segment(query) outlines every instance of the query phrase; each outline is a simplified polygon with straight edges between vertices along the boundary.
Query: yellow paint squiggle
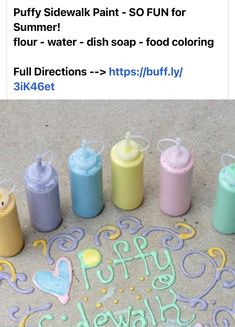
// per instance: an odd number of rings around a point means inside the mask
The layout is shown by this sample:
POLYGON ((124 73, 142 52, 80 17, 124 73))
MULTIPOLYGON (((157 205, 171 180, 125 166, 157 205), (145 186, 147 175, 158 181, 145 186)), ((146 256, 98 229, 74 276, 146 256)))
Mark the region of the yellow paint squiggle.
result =
POLYGON ((30 316, 32 314, 29 314, 23 318, 19 323, 18 327, 26 327, 26 324, 25 326, 26 322, 30 316))
POLYGON ((35 240, 33 243, 33 247, 36 248, 40 246, 41 244, 42 248, 42 252, 44 256, 46 256, 47 250, 47 240, 45 239, 37 239, 39 240, 35 240))
POLYGON ((0 271, 3 271, 3 265, 9 266, 8 267, 11 273, 11 280, 13 283, 16 279, 16 270, 14 266, 10 261, 6 260, 0 260, 0 271))
POLYGON ((182 227, 187 229, 189 231, 185 233, 180 233, 179 236, 179 238, 183 240, 187 240, 192 238, 196 235, 196 231, 195 228, 188 224, 183 222, 179 222, 175 224, 175 227, 182 227))
POLYGON ((208 252, 209 256, 213 258, 215 258, 219 256, 220 254, 222 258, 222 261, 220 265, 219 267, 218 265, 218 270, 221 270, 226 265, 227 261, 227 256, 224 249, 216 247, 213 247, 208 250, 208 252))
POLYGON ((110 231, 114 232, 109 234, 109 238, 110 240, 114 240, 118 239, 121 235, 121 231, 120 230, 117 226, 111 225, 107 225, 103 227, 99 230, 99 232, 97 233, 101 234, 101 233, 106 231, 110 231))

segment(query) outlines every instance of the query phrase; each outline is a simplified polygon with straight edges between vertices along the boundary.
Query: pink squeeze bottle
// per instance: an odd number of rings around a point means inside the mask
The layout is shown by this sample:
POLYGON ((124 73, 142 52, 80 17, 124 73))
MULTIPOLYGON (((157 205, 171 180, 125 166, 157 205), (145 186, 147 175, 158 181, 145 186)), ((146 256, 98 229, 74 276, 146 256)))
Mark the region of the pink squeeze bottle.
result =
POLYGON ((161 153, 160 160, 160 196, 159 201, 161 210, 168 215, 173 216, 178 216, 182 215, 187 212, 190 207, 191 201, 192 178, 193 168, 193 158, 191 152, 181 145, 181 141, 179 137, 175 140, 166 138, 162 139, 158 142, 158 149, 161 153), (171 142, 176 144, 162 151, 160 145, 163 142, 171 142))

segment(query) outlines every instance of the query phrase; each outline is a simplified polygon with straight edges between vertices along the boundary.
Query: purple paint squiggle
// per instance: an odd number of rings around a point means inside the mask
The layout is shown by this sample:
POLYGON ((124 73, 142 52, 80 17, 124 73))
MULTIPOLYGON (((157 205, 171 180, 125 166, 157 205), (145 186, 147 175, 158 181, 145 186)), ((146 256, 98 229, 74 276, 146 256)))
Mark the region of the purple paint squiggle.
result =
POLYGON ((166 236, 161 239, 161 243, 164 248, 167 248, 174 251, 177 251, 182 249, 184 245, 184 240, 179 237, 179 234, 168 228, 160 227, 156 226, 154 227, 148 228, 143 231, 142 235, 145 237, 147 237, 150 233, 155 232, 166 232, 167 234, 166 236), (177 241, 176 245, 170 245, 169 242, 175 239, 177 241))
POLYGON ((11 279, 12 279, 11 273, 10 275, 8 272, 0 272, 0 285, 3 279, 7 281, 9 286, 11 287, 16 291, 23 294, 31 294, 34 290, 34 288, 32 287, 24 289, 19 287, 18 283, 21 282, 23 283, 27 281, 28 279, 27 275, 24 273, 18 273, 16 274, 16 278, 13 282, 11 279))
POLYGON ((122 229, 129 230, 130 234, 133 235, 134 235, 143 228, 142 222, 136 217, 129 215, 125 215, 118 218, 117 222, 117 226, 122 229), (132 228, 128 222, 128 221, 132 222, 136 225, 133 227, 132 228))
POLYGON ((49 303, 38 307, 33 308, 29 305, 24 312, 20 317, 16 317, 16 315, 20 310, 21 309, 17 306, 11 307, 8 311, 9 316, 10 320, 11 320, 18 323, 25 317, 34 313, 39 312, 45 311, 51 309, 52 305, 53 304, 49 303))
MULTIPOLYGON (((224 306, 219 307, 213 311, 212 319, 213 321, 214 327, 219 327, 222 326, 217 323, 217 321, 218 317, 217 317, 220 313, 224 312, 230 315, 234 322, 235 318, 234 319, 235 311, 235 300, 233 303, 232 309, 226 308, 228 307, 222 307, 224 306)), ((221 321, 223 321, 223 326, 226 327, 230 326, 229 320, 226 318, 225 318, 221 321)))
POLYGON ((59 233, 53 236, 48 239, 46 256, 48 264, 53 265, 56 261, 52 258, 51 253, 51 248, 54 241, 57 241, 57 246, 61 251, 66 252, 70 252, 76 250, 78 246, 80 241, 84 238, 85 234, 85 232, 83 228, 75 228, 71 229, 68 233, 59 233))
MULTIPOLYGON (((191 273, 186 270, 185 263, 186 259, 193 256, 197 256, 202 257, 208 260, 211 264, 214 269, 214 276, 212 281, 206 289, 202 293, 195 296, 191 297, 184 296, 178 293, 177 296, 177 301, 178 301, 190 304, 191 307, 195 307, 199 305, 201 311, 207 311, 209 303, 205 298, 217 284, 222 278, 223 272, 229 273, 233 276, 232 280, 225 280, 222 284, 224 288, 230 289, 235 287, 235 269, 230 267, 223 267, 221 270, 215 260, 211 256, 199 251, 193 250, 186 253, 183 257, 181 261, 181 269, 184 275, 189 278, 198 278, 202 277, 206 270, 207 266, 205 263, 201 263, 198 271, 191 273)), ((225 312, 233 316, 235 312, 235 301, 234 301, 232 310, 228 308, 224 307, 220 307, 216 308, 213 312, 212 319, 214 327, 221 327, 217 323, 217 317, 220 312, 225 312)), ((227 327, 230 326, 229 320, 225 318, 223 321, 223 327, 227 327)), ((216 300, 212 300, 211 302, 212 306, 216 304, 216 300)), ((196 269, 195 266, 194 264, 194 269, 196 269)))

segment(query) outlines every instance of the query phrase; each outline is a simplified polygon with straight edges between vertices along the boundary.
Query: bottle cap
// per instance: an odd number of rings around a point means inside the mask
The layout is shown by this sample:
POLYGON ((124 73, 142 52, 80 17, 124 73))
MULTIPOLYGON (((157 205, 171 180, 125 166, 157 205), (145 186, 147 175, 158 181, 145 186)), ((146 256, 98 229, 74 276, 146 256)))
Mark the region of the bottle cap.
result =
POLYGON ((225 159, 226 157, 231 159, 235 159, 235 156, 227 153, 223 153, 221 157, 221 163, 224 168, 224 178, 227 183, 232 186, 235 186, 235 164, 227 164, 225 163, 225 159))
POLYGON ((149 147, 149 143, 148 139, 140 135, 133 135, 128 131, 126 134, 125 138, 126 139, 121 141, 116 144, 115 151, 117 155, 121 160, 126 161, 130 161, 134 160, 138 157, 140 153, 146 151, 149 147), (141 139, 145 141, 146 143, 145 147, 143 148, 136 142, 132 139, 141 139))
POLYGON ((39 154, 36 158, 36 162, 33 163, 27 170, 27 176, 30 182, 34 184, 40 185, 44 185, 48 183, 53 176, 53 170, 51 166, 52 158, 52 151, 48 151, 40 155, 39 154), (43 160, 43 159, 50 154, 49 160, 43 160))
POLYGON ((7 188, 4 188, 0 187, 0 210, 2 210, 6 208, 10 200, 10 194, 14 192, 15 188, 15 184, 10 180, 4 180, 0 182, 0 185, 4 185, 3 184, 8 186, 9 184, 11 187, 9 191, 7 188))
POLYGON ((182 168, 186 166, 190 159, 190 154, 188 150, 183 146, 181 144, 181 139, 179 138, 174 139, 176 140, 169 138, 165 138, 158 141, 158 149, 161 153, 163 152, 164 158, 171 167, 176 168, 182 168), (160 144, 163 142, 170 142, 175 143, 175 145, 168 148, 164 150, 164 151, 160 148, 160 144))
POLYGON ((98 140, 90 141, 82 140, 81 145, 81 147, 79 148, 72 154, 72 158, 71 158, 74 163, 79 169, 87 171, 91 169, 96 166, 98 156, 104 151, 104 144, 102 141, 98 140), (97 152, 96 150, 89 147, 87 146, 92 144, 96 144, 98 143, 102 144, 101 145, 101 149, 97 152))

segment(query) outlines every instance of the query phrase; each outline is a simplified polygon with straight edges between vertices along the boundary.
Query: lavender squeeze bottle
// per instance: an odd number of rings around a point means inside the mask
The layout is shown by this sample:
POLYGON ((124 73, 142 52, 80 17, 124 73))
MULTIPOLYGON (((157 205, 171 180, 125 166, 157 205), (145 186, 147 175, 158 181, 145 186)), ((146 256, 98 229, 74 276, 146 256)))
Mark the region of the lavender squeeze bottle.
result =
POLYGON ((47 161, 42 159, 50 152, 45 153, 45 154, 38 156, 36 161, 26 169, 24 181, 31 223, 33 227, 39 231, 46 232, 52 231, 60 225, 61 221, 60 201, 59 194, 58 177, 57 173, 51 164, 51 160, 47 161))

